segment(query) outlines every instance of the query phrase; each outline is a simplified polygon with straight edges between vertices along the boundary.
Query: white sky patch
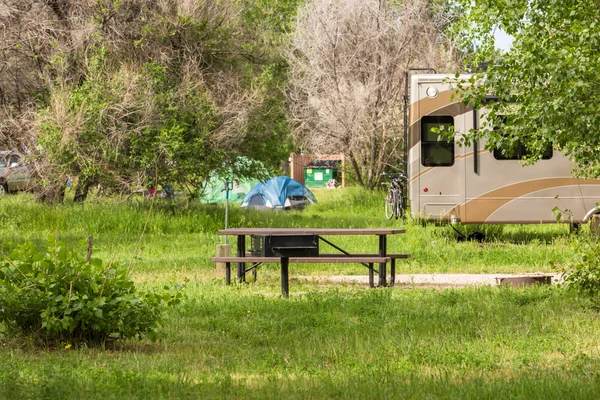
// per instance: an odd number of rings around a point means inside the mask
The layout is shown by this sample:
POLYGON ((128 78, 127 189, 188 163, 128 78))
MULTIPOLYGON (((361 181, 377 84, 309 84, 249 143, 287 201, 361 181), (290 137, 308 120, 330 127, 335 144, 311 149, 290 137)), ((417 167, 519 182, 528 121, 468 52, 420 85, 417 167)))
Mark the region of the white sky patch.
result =
POLYGON ((495 47, 500 50, 504 51, 508 51, 512 46, 514 39, 511 35, 509 35, 499 28, 496 28, 494 32, 495 47))

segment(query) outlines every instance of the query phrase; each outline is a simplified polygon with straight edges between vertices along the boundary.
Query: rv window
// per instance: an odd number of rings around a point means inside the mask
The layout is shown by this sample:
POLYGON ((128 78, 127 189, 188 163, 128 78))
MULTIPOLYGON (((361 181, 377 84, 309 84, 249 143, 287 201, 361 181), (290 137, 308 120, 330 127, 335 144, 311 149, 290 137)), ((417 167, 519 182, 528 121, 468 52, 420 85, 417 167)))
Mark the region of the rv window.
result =
MULTIPOLYGON (((511 154, 505 154, 502 150, 498 149, 494 149, 493 154, 495 159, 500 160, 520 160, 527 155, 531 154, 523 143, 519 143, 515 149, 511 154)), ((545 150, 542 155, 542 160, 552 159, 553 154, 553 150, 551 144, 545 150)))
POLYGON ((451 116, 426 116, 421 119, 421 161, 423 166, 452 166, 454 163, 454 139, 445 139, 440 137, 440 134, 435 131, 442 129, 446 131, 454 127, 454 118, 451 116))
MULTIPOLYGON (((493 152, 494 158, 498 160, 520 160, 531 153, 523 142, 518 142, 513 152, 509 153, 500 149, 494 149, 493 152)), ((544 151, 541 159, 544 160, 551 159, 553 155, 552 145, 548 145, 544 151)), ((507 116, 501 116, 502 122, 506 125, 508 118, 507 116)), ((499 131, 500 127, 494 127, 494 131, 499 131)))

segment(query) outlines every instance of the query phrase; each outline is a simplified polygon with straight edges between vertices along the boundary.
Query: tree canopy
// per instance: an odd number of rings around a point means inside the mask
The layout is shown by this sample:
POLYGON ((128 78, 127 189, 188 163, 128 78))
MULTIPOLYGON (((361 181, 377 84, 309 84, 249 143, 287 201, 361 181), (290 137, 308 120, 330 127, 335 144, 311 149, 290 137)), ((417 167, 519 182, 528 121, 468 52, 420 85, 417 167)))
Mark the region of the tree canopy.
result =
POLYGON ((250 163, 235 163, 241 155, 258 159, 274 168, 289 154, 290 146, 282 86, 285 74, 277 49, 277 38, 295 15, 294 2, 230 0, 222 1, 168 0, 85 0, 74 2, 63 0, 6 0, 0 7, 0 19, 6 40, 0 51, 0 99, 3 106, 0 139, 6 146, 27 148, 35 162, 41 193, 55 196, 70 176, 83 196, 92 184, 101 184, 108 191, 122 192, 159 183, 175 185, 193 195, 211 171, 225 167, 239 175, 253 175, 260 171, 250 163))
POLYGON ((78 198, 84 198, 89 188, 99 183, 107 192, 124 193, 165 182, 193 196, 212 171, 230 171, 238 177, 261 174, 263 164, 275 170, 294 148, 319 154, 344 152, 358 183, 368 188, 377 188, 383 168, 400 164, 402 146, 404 70, 416 66, 434 67, 441 71, 455 70, 460 53, 447 33, 448 26, 459 14, 448 0, 284 0, 5 0, 0 3, 0 25, 4 40, 0 48, 0 143, 3 147, 24 149, 33 161, 41 198, 60 199, 67 181, 74 182, 78 198), (241 156, 258 160, 262 163, 238 163, 241 156))
POLYGON ((549 145, 566 154, 574 163, 574 173, 583 177, 600 177, 600 34, 600 3, 594 0, 575 1, 563 0, 533 0, 521 2, 498 0, 460 0, 463 17, 453 28, 465 47, 475 47, 474 57, 470 61, 472 66, 481 61, 489 62, 487 70, 476 73, 469 81, 459 85, 461 100, 479 107, 485 106, 487 122, 469 138, 487 138, 487 148, 501 148, 509 152, 524 142, 529 151, 528 162, 535 162, 549 145), (503 53, 494 48, 493 31, 499 28, 513 36, 514 41, 510 50, 503 53), (489 102, 490 96, 499 100, 489 102))

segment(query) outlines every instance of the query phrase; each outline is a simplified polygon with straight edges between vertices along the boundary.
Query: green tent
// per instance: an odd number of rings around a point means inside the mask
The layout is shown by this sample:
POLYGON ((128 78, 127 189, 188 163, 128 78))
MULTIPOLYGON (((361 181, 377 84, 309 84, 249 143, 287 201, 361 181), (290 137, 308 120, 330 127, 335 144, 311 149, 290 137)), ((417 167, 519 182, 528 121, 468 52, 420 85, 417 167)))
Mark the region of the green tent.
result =
MULTIPOLYGON (((224 204, 226 192, 224 191, 225 183, 225 179, 214 177, 209 180, 200 196, 200 202, 203 203, 224 204)), ((256 179, 247 179, 243 180, 234 180, 233 184, 233 188, 229 193, 229 202, 241 204, 246 194, 260 181, 256 179)))

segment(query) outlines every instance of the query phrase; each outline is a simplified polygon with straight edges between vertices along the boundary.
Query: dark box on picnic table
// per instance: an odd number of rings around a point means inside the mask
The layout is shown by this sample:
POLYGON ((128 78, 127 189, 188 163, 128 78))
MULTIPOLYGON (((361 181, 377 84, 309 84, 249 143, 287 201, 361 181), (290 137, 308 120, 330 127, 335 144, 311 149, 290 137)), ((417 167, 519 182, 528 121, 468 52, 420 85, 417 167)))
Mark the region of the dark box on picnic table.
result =
POLYGON ((288 235, 282 235, 271 234, 267 235, 251 235, 252 248, 248 250, 252 256, 273 257, 305 257, 318 256, 319 252, 318 241, 319 243, 318 235, 310 234, 288 235))

